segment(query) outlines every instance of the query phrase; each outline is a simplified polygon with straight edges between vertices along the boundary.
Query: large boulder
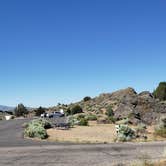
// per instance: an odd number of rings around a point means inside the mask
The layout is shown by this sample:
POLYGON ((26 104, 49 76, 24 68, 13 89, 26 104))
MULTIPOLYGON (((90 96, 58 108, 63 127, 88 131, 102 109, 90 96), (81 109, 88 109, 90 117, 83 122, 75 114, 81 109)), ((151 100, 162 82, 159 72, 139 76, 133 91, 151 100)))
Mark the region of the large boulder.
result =
POLYGON ((156 122, 159 117, 161 113, 166 113, 166 103, 164 102, 160 102, 154 98, 154 97, 150 92, 146 91, 139 93, 141 94, 136 94, 136 92, 131 88, 126 88, 128 89, 118 91, 112 94, 112 99, 119 99, 119 103, 117 104, 117 108, 115 111, 115 118, 119 119, 120 120, 124 118, 129 118, 129 120, 132 124, 136 124, 142 122, 148 124, 152 124, 156 122))
POLYGON ((136 97, 137 93, 136 92, 133 88, 126 88, 128 89, 123 89, 115 92, 111 94, 110 98, 113 100, 117 100, 120 101, 127 100, 125 101, 132 99, 130 98, 136 97))
POLYGON ((123 104, 120 104, 118 108, 114 111, 114 115, 117 120, 121 120, 130 116, 130 114, 132 114, 134 110, 133 110, 132 106, 127 105, 123 104))

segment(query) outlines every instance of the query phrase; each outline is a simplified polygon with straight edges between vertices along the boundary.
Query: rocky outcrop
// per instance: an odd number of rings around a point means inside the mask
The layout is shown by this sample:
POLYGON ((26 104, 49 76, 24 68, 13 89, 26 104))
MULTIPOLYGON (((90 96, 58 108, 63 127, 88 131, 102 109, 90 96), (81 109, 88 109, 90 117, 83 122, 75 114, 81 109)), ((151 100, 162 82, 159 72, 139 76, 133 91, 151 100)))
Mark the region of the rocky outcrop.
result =
POLYGON ((130 94, 125 94, 128 95, 127 101, 124 97, 123 101, 122 99, 119 106, 115 111, 115 117, 118 119, 125 118, 123 117, 128 117, 131 122, 132 123, 136 124, 140 122, 146 123, 147 124, 151 124, 156 122, 161 114, 164 113, 166 113, 166 105, 159 102, 159 100, 156 100, 153 95, 149 92, 146 91, 139 94, 134 94, 136 95, 130 94))
POLYGON ((142 92, 138 94, 137 93, 133 88, 126 88, 128 89, 124 89, 111 93, 105 93, 98 96, 90 100, 85 102, 83 101, 76 103, 74 103, 79 105, 83 108, 84 112, 93 112, 96 114, 105 114, 106 108, 111 105, 114 112, 114 115, 116 119, 120 120, 124 118, 129 118, 130 123, 137 124, 141 122, 148 124, 152 124, 156 122, 161 115, 166 114, 166 102, 161 102, 157 99, 155 99, 153 95, 150 92, 146 91, 142 92))

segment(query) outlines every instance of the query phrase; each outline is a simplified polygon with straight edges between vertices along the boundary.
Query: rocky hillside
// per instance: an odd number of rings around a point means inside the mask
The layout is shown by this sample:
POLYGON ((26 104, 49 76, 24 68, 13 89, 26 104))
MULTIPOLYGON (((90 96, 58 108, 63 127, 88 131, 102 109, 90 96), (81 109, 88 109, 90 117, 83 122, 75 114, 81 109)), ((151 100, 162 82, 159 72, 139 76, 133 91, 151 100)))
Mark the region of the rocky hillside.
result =
POLYGON ((68 107, 70 107, 74 105, 80 105, 83 109, 84 112, 93 112, 96 114, 104 114, 108 106, 112 106, 115 115, 114 115, 117 120, 120 120, 128 117, 132 124, 137 124, 141 122, 148 124, 152 124, 155 123, 162 114, 166 114, 166 102, 162 102, 157 99, 155 99, 153 95, 150 92, 146 91, 143 92, 138 94, 137 93, 133 88, 128 88, 126 89, 120 90, 113 93, 108 93, 99 95, 99 96, 94 98, 87 101, 80 101, 80 102, 69 105, 68 107))

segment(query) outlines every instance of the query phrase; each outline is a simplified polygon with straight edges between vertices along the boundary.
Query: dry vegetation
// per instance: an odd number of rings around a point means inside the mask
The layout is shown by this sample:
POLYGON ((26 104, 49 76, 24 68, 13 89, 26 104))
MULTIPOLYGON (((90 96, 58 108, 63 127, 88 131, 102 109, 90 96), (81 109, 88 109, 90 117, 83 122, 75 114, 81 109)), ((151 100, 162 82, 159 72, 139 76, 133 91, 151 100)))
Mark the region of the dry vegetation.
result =
POLYGON ((131 166, 166 166, 166 160, 164 160, 153 162, 146 160, 142 160, 142 161, 135 163, 131 164, 131 166))
MULTIPOLYGON (((116 135, 115 124, 97 124, 96 121, 90 121, 89 124, 89 126, 75 126, 69 130, 63 130, 51 129, 47 130, 47 132, 49 136, 48 140, 51 141, 69 142, 86 143, 111 143, 116 141, 116 135)), ((140 141, 161 141, 165 140, 165 139, 159 136, 156 136, 154 133, 154 127, 156 126, 149 126, 147 129, 147 140, 139 138, 133 141, 139 142, 140 141)), ((134 128, 137 126, 131 126, 130 127, 134 128)))

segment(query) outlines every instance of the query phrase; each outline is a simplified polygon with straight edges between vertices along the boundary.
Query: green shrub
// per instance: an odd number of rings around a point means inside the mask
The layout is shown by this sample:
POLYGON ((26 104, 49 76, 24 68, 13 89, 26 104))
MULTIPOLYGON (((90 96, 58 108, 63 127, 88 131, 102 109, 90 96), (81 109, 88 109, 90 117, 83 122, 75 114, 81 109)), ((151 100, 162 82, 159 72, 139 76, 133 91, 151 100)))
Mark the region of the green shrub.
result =
POLYGON ((90 101, 91 99, 91 97, 87 96, 85 97, 84 97, 83 101, 86 102, 86 101, 90 101))
POLYGON ((26 123, 22 124, 23 129, 24 128, 27 128, 29 124, 27 123, 26 123))
POLYGON ((79 122, 76 117, 70 116, 68 118, 68 122, 71 128, 72 127, 75 125, 78 125, 79 122))
POLYGON ((157 88, 156 89, 153 93, 153 94, 157 99, 158 97, 161 101, 165 101, 166 99, 166 82, 160 82, 157 88))
POLYGON ((72 115, 80 113, 84 112, 83 111, 81 107, 82 106, 76 105, 71 108, 71 113, 72 115))
POLYGON ((155 128, 155 134, 161 136, 161 137, 165 137, 166 139, 166 117, 162 117, 159 122, 159 123, 155 128))
POLYGON ((72 127, 75 125, 86 126, 88 125, 88 121, 85 117, 81 117, 77 116, 79 117, 69 116, 68 118, 68 122, 71 128, 72 127))
POLYGON ((90 114, 86 116, 86 119, 90 121, 96 121, 97 120, 97 116, 93 114, 90 114))
POLYGON ((49 129, 53 127, 52 126, 51 123, 47 120, 43 119, 40 119, 42 125, 45 129, 49 129))
POLYGON ((132 129, 127 125, 119 125, 119 132, 117 134, 117 139, 118 141, 122 141, 123 142, 133 140, 131 139, 135 138, 135 131, 132 129))
POLYGON ((106 110, 106 114, 109 118, 110 117, 114 116, 114 112, 113 111, 112 106, 108 106, 106 110))
POLYGON ((33 138, 38 137, 36 138, 44 139, 48 137, 46 130, 46 129, 51 128, 51 124, 46 120, 42 119, 36 119, 38 120, 33 120, 27 124, 24 125, 25 129, 24 131, 24 135, 27 137, 33 138))
POLYGON ((85 118, 85 115, 83 114, 78 114, 77 117, 78 120, 82 118, 85 118))
POLYGON ((79 126, 88 126, 88 120, 85 118, 81 118, 78 123, 79 126))
POLYGON ((44 139, 48 137, 46 130, 41 126, 39 125, 33 126, 32 124, 30 125, 25 129, 24 134, 26 137, 35 138, 36 137, 42 139, 44 139))
POLYGON ((67 108, 66 112, 65 110, 65 115, 68 116, 72 115, 71 114, 71 109, 69 108, 67 108))

